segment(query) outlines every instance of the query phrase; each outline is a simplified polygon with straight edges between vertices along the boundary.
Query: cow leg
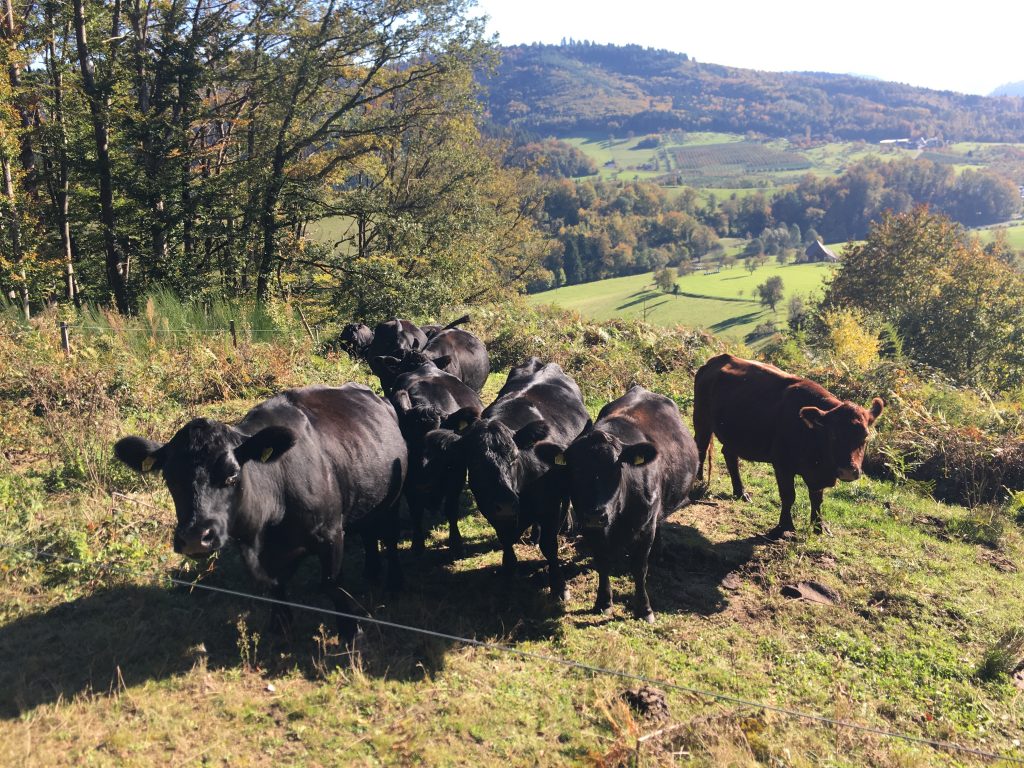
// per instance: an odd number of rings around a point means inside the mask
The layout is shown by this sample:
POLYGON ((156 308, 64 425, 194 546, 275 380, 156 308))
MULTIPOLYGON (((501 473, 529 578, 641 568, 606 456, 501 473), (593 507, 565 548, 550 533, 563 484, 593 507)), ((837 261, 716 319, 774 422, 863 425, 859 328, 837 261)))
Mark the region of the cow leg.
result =
POLYGON ((463 542, 458 525, 458 519, 460 508, 460 502, 462 490, 465 484, 466 471, 464 469, 452 473, 444 493, 444 512, 449 526, 448 545, 451 556, 455 559, 461 558, 463 554, 463 542))
POLYGON ((363 574, 366 581, 372 584, 376 584, 380 581, 382 569, 378 544, 378 532, 371 527, 368 527, 361 531, 364 547, 364 565, 363 574))
POLYGON ((792 509, 795 499, 794 475, 775 467, 775 474, 779 490, 781 506, 780 520, 776 527, 767 533, 768 539, 777 540, 783 537, 786 533, 795 531, 792 515, 792 509))
POLYGON ((424 508, 424 506, 421 499, 418 494, 407 494, 406 497, 409 509, 412 528, 412 542, 411 549, 413 553, 417 555, 422 554, 425 549, 424 508))
MULTIPOLYGON (((694 414, 694 437, 698 452, 698 467, 695 476, 695 478, 698 483, 703 481, 703 473, 705 464, 705 460, 709 458, 708 454, 713 434, 712 425, 704 423, 704 419, 698 418, 698 414, 694 414)), ((708 472, 707 485, 710 485, 711 466, 711 462, 708 460, 708 472)))
POLYGON ((517 569, 517 557, 514 550, 514 543, 519 537, 513 531, 498 536, 503 548, 501 573, 505 578, 510 578, 514 576, 517 569))
POLYGON ((633 614, 635 618, 640 619, 648 623, 654 623, 654 613, 651 607, 646 587, 649 557, 655 536, 655 526, 651 525, 649 529, 639 532, 630 551, 631 569, 633 574, 635 587, 633 614))
POLYGON ((591 542, 591 547, 594 553, 594 562, 599 578, 597 595, 594 607, 594 611, 598 613, 611 613, 613 602, 613 594, 610 583, 611 557, 606 539, 597 543, 591 542))
POLYGON ((381 537, 386 547, 388 564, 387 579, 387 589, 393 592, 399 592, 405 584, 399 556, 400 521, 399 514, 399 503, 397 499, 389 511, 387 511, 381 523, 381 537))
POLYGON ((558 533, 559 527, 557 513, 551 520, 540 526, 540 548, 548 563, 549 569, 549 582, 552 595, 559 602, 564 602, 567 598, 567 590, 558 557, 558 533))
POLYGON ((350 648, 354 647, 357 638, 361 631, 357 621, 352 616, 363 612, 341 585, 344 539, 344 529, 339 529, 321 548, 319 555, 321 567, 321 586, 332 601, 337 612, 350 615, 336 617, 337 628, 340 638, 350 648))
POLYGON ((282 603, 288 602, 287 585, 297 570, 302 558, 298 556, 287 557, 283 552, 279 558, 270 553, 266 559, 266 571, 273 580, 270 590, 270 595, 273 599, 281 602, 271 604, 270 627, 271 633, 282 635, 287 638, 290 634, 291 627, 293 622, 293 613, 290 606, 282 603))
POLYGON ((732 483, 734 498, 748 502, 752 501, 750 495, 745 491, 739 471, 739 462, 737 454, 723 446, 722 452, 732 483))
POLYGON ((823 500, 823 489, 814 489, 808 488, 808 492, 811 505, 811 520, 813 532, 819 535, 824 533, 831 536, 831 532, 827 526, 823 524, 821 513, 821 507, 823 500))

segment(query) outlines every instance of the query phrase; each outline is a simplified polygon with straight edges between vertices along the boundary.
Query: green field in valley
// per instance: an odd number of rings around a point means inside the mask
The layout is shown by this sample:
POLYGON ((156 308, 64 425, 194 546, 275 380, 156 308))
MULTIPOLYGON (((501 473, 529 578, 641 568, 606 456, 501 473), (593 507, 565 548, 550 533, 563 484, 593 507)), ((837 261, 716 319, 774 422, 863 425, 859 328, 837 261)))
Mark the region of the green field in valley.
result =
POLYGON ((766 265, 751 273, 739 265, 708 274, 698 272, 678 279, 679 295, 665 294, 653 285, 653 273, 648 273, 569 286, 533 295, 529 300, 536 305, 552 304, 579 312, 585 317, 601 320, 617 317, 645 318, 649 322, 661 325, 679 324, 705 329, 730 340, 743 340, 758 325, 767 321, 783 324, 786 319, 786 305, 792 295, 810 296, 819 293, 825 279, 833 273, 834 265, 814 264, 766 265), (774 313, 759 304, 755 288, 775 274, 782 278, 786 296, 774 313))

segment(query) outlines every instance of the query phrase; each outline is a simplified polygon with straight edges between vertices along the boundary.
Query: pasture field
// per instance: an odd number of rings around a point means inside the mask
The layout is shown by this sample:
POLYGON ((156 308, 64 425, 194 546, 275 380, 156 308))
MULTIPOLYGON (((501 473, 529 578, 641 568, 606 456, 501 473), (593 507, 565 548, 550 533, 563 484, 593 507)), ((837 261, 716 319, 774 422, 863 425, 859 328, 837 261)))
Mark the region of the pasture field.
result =
POLYGON ((991 242, 995 239, 997 229, 1004 229, 1006 234, 1007 242, 1013 249, 1020 251, 1024 251, 1024 223, 1014 223, 1016 224, 1001 225, 975 229, 971 230, 972 234, 976 235, 983 244, 991 242))
MULTIPOLYGON (((411 765, 784 766, 981 766, 984 759, 685 692, 664 682, 1023 759, 1024 704, 1010 674, 991 672, 998 638, 1022 622, 1024 541, 1019 524, 1001 510, 940 505, 908 485, 866 479, 827 491, 823 513, 834 535, 811 535, 805 490, 798 487, 796 539, 772 545, 757 536, 776 522, 778 497, 770 467, 743 465, 752 503, 734 501, 718 456, 709 495, 666 520, 662 555, 653 562, 648 584, 657 618, 652 626, 630 619, 631 578, 625 568, 613 580, 616 605, 610 616, 591 613, 597 583, 586 548, 569 536, 562 545, 571 595, 563 609, 546 597, 544 569, 536 546, 519 545, 520 573, 510 584, 497 575, 500 556, 493 533, 464 495, 465 558, 451 562, 440 525, 418 559, 402 544, 406 590, 391 596, 364 582, 358 541, 346 542, 345 587, 378 618, 652 679, 646 710, 625 703, 638 681, 369 624, 358 659, 341 654, 326 617, 299 610, 289 638, 267 634, 268 606, 252 600, 169 585, 167 575, 229 590, 254 591, 233 548, 203 569, 171 552, 172 503, 160 478, 140 478, 111 461, 111 442, 129 432, 165 439, 197 414, 235 420, 257 402, 287 386, 372 379, 363 365, 310 350, 300 331, 283 328, 274 343, 240 345, 201 335, 140 344, 132 334, 77 337, 74 355, 65 360, 51 335, 5 328, 0 337, 0 402, 5 414, 0 450, 0 764, 15 766, 411 765), (813 580, 836 592, 831 605, 787 598, 783 587, 813 580)), ((579 381, 594 414, 610 393, 599 377, 610 371, 622 382, 636 376, 686 406, 692 401, 692 366, 712 352, 697 336, 640 326, 628 332, 678 346, 659 350, 659 374, 619 357, 615 343, 586 347, 573 340, 595 332, 566 317, 558 321, 562 335, 532 336, 535 321, 526 309, 494 325, 480 308, 481 331, 499 360, 515 351, 556 357, 579 381), (490 331, 520 327, 521 339, 490 331)), ((293 580, 294 601, 324 607, 311 561, 293 580)), ((504 371, 492 374, 483 396, 489 402, 503 382, 504 371)), ((628 330, 621 321, 602 330, 612 340, 628 330)))
POLYGON ((588 136, 563 139, 593 158, 598 165, 601 178, 644 179, 671 173, 682 173, 685 184, 714 189, 717 196, 726 198, 734 191, 747 194, 756 189, 770 189, 797 181, 805 172, 825 177, 839 175, 850 165, 870 157, 886 160, 923 156, 936 162, 948 163, 958 171, 1006 162, 1006 153, 1011 153, 1014 163, 1024 145, 968 143, 952 144, 942 148, 925 150, 885 148, 864 141, 823 143, 809 148, 795 147, 785 140, 753 142, 738 134, 693 132, 684 134, 682 142, 673 141, 669 133, 659 135, 662 143, 658 148, 637 149, 637 145, 648 136, 642 135, 628 139, 588 136))
MULTIPOLYGON (((679 295, 665 294, 654 286, 653 273, 615 278, 564 287, 532 295, 527 299, 534 305, 551 304, 578 312, 589 319, 606 320, 617 317, 644 319, 648 322, 665 326, 679 324, 707 330, 724 339, 742 342, 759 324, 769 321, 785 324, 787 303, 793 295, 811 296, 818 292, 835 267, 827 264, 791 264, 780 266, 771 262, 751 273, 739 264, 708 275, 700 272, 678 278, 679 295), (775 275, 782 277, 785 296, 773 312, 759 303, 755 287, 775 275)), ((741 250, 741 246, 734 244, 731 249, 741 250)))

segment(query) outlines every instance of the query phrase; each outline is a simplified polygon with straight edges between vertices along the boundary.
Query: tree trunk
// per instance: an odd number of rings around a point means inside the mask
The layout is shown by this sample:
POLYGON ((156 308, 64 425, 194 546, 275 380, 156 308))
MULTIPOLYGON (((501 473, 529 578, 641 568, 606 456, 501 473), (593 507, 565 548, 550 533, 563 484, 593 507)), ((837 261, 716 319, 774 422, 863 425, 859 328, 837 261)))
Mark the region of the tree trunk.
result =
POLYGON ((22 311, 26 320, 30 319, 30 311, 29 296, 21 246, 21 230, 18 210, 11 169, 10 161, 5 153, 0 158, 0 165, 2 165, 3 193, 8 202, 11 215, 11 223, 9 227, 13 260, 15 264, 21 264, 20 269, 21 282, 20 287, 20 298, 22 311))
POLYGON ((130 309, 128 290, 128 262, 122 253, 117 235, 112 188, 112 165, 109 149, 109 99, 96 81, 86 34, 83 0, 73 0, 75 29, 78 55, 84 90, 89 103, 97 154, 97 175, 99 179, 100 216, 104 239, 106 275, 109 288, 113 294, 118 311, 125 315, 130 309))
POLYGON ((283 143, 279 142, 276 148, 270 177, 268 181, 260 215, 260 225, 262 233, 262 255, 258 272, 256 295, 257 301, 264 302, 269 298, 269 283, 277 260, 276 237, 276 215, 278 201, 283 184, 285 160, 283 143))

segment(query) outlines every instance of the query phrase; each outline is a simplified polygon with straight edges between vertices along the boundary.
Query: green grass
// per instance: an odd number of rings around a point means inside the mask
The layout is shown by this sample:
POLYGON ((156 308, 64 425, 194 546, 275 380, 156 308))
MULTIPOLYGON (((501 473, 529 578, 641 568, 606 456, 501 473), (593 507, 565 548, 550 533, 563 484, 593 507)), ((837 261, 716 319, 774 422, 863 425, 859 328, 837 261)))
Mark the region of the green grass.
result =
POLYGON ((1002 225, 976 229, 972 231, 980 240, 984 244, 991 242, 995 239, 997 229, 1005 230, 1007 242, 1014 249, 1020 251, 1024 251, 1024 223, 1002 225))
POLYGON ((652 273, 610 279, 565 287, 533 295, 529 299, 534 305, 550 304, 577 311, 586 317, 601 321, 617 317, 646 318, 648 322, 663 325, 679 324, 706 329, 726 339, 742 340, 758 325, 770 319, 784 325, 786 317, 786 303, 794 294, 813 295, 820 291, 823 282, 832 272, 833 267, 825 264, 793 264, 781 266, 771 263, 751 273, 739 265, 711 274, 695 273, 678 279, 681 293, 677 296, 663 293, 654 287, 652 273), (773 312, 758 304, 755 287, 775 275, 781 276, 786 296, 773 312))
MULTIPOLYGON (((290 639, 267 634, 268 607, 244 599, 169 586, 166 575, 196 576, 195 566, 170 551, 173 506, 161 479, 127 473, 109 456, 112 441, 130 432, 165 439, 194 415, 235 420, 274 390, 305 384, 372 380, 367 370, 344 357, 319 358, 303 340, 221 347, 154 346, 139 350, 117 335, 65 361, 51 334, 37 333, 17 341, 0 333, 0 573, 0 766, 357 765, 554 765, 975 766, 980 760, 667 690, 668 720, 650 721, 621 703, 635 682, 371 625, 357 662, 344 658, 322 616, 298 611, 290 639), (28 548, 39 548, 81 563, 32 557, 28 548), (232 389, 204 391, 230 373, 232 389)), ((468 554, 454 563, 446 556, 443 526, 437 525, 421 558, 401 544, 406 590, 389 596, 362 578, 359 539, 346 540, 345 587, 377 617, 862 724, 1023 757, 1024 707, 1010 676, 1020 647, 1006 639, 1024 604, 1024 535, 1001 509, 984 517, 960 507, 943 505, 889 482, 863 480, 827 491, 823 515, 834 536, 812 535, 806 493, 798 486, 795 540, 772 545, 757 537, 778 519, 778 494, 768 465, 741 465, 753 502, 735 501, 716 451, 712 486, 706 501, 675 512, 663 525, 663 554, 652 563, 648 586, 657 621, 651 626, 629 618, 632 582, 625 567, 612 577, 616 605, 610 617, 590 613, 597 586, 590 556, 578 540, 565 538, 559 555, 566 565, 571 598, 562 610, 546 596, 543 562, 535 546, 519 544, 520 574, 510 583, 499 578, 495 534, 464 495, 462 529, 468 554), (826 606, 786 599, 781 587, 813 579, 839 592, 839 604, 826 606), (996 515, 1003 515, 998 536, 977 532, 996 515)), ((600 407, 593 379, 602 367, 613 366, 623 379, 651 374, 623 356, 660 331, 610 324, 604 340, 568 317, 556 320, 564 336, 524 334, 512 341, 485 335, 496 308, 478 308, 473 326, 496 352, 514 341, 523 353, 556 356, 577 375, 590 406, 600 407)), ((208 585, 252 591, 236 550, 228 548, 203 578, 208 585)), ((693 381, 691 363, 658 346, 665 373, 643 381, 658 391, 693 381)), ((325 607, 312 561, 293 579, 293 600, 325 607)), ((501 321, 500 327, 538 328, 526 313, 501 321)), ((492 373, 483 396, 489 401, 503 382, 504 371, 492 373)))
MULTIPOLYGON (((628 139, 610 140, 606 137, 573 137, 564 139, 598 162, 600 178, 626 180, 651 178, 671 173, 683 173, 685 184, 713 191, 720 200, 735 192, 748 195, 758 189, 769 192, 779 186, 795 183, 805 172, 820 176, 839 176, 852 164, 871 157, 887 160, 921 156, 919 150, 885 149, 876 144, 861 142, 831 142, 809 148, 796 147, 786 140, 775 140, 755 145, 767 157, 785 158, 791 155, 792 170, 759 170, 728 161, 740 150, 732 145, 747 141, 743 135, 722 133, 688 133, 681 143, 672 142, 667 134, 662 134, 662 146, 656 149, 637 150, 635 146, 647 136, 641 135, 628 139), (688 169, 679 165, 678 158, 695 158, 699 155, 703 158, 701 167, 688 169), (645 166, 657 163, 657 170, 646 170, 645 166), (614 161, 614 166, 606 166, 607 161, 614 161)), ((1024 147, 1020 145, 972 143, 959 143, 925 153, 931 159, 951 164, 957 173, 1002 162, 1001 150, 1024 147)), ((783 168, 786 164, 768 163, 772 167, 783 168)))

